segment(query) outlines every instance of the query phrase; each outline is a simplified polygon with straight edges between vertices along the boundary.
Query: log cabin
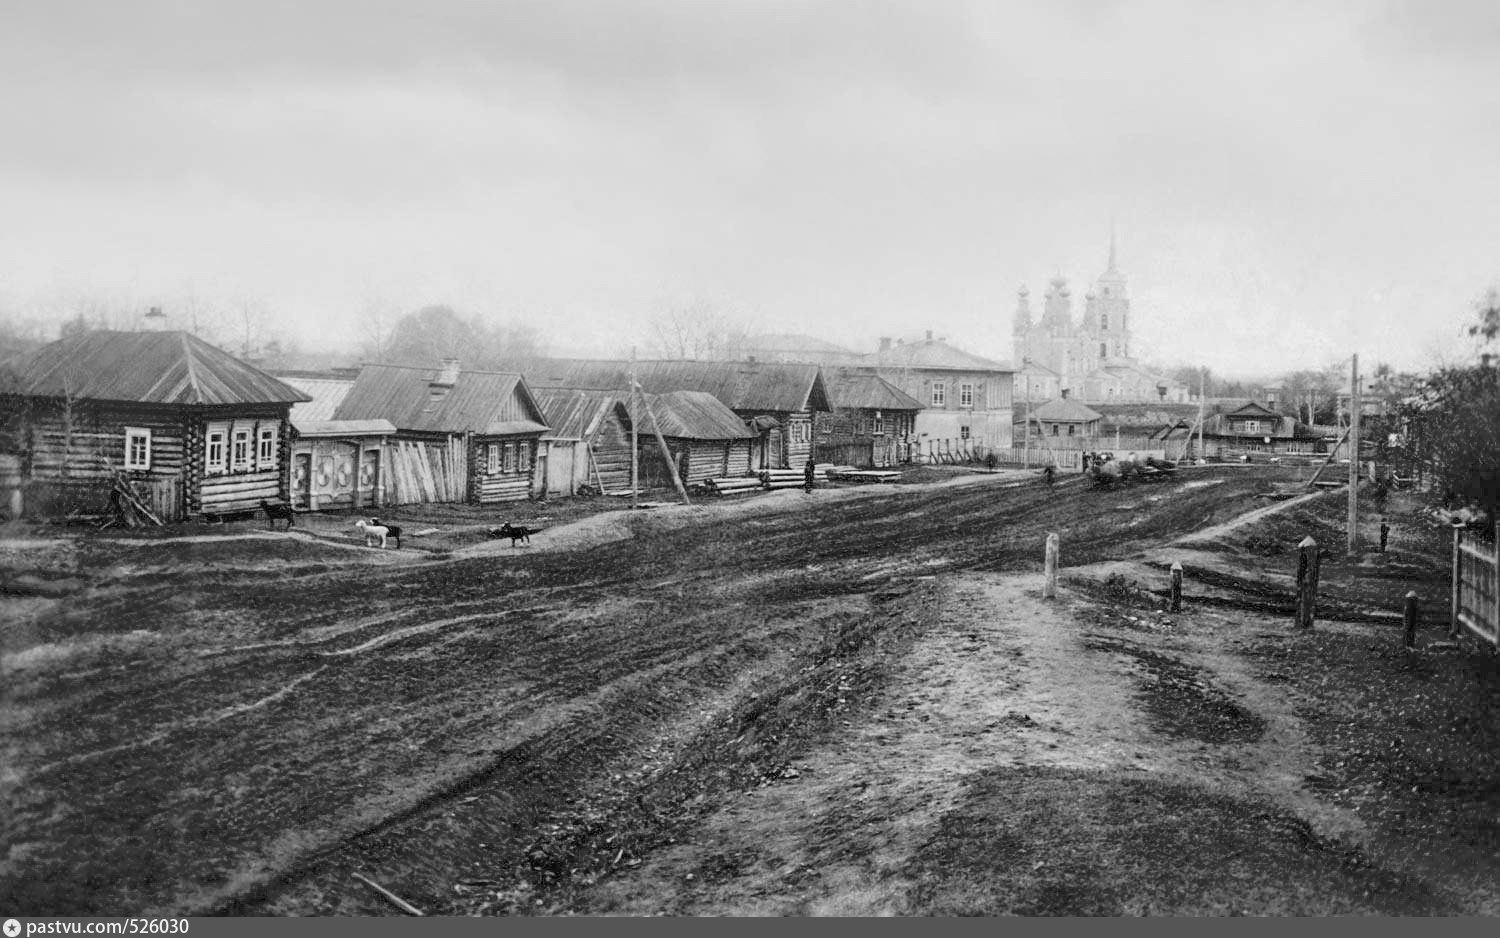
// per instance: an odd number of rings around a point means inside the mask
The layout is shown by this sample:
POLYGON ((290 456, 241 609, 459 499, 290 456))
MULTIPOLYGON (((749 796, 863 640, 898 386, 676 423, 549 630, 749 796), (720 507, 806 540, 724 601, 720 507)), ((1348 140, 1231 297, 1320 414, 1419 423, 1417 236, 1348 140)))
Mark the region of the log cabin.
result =
MULTIPOLYGON (((642 360, 633 365, 641 392, 658 396, 685 390, 710 394, 735 413, 751 431, 751 469, 800 468, 813 453, 813 414, 831 409, 821 367, 814 364, 744 361, 642 360)), ((629 361, 549 358, 533 360, 527 364, 527 380, 539 388, 611 391, 625 399, 630 393, 629 377, 632 365, 629 361)))
POLYGON ((137 332, 98 330, 67 336, 11 363, 9 379, 0 392, 0 449, 12 458, 26 516, 107 512, 117 480, 123 480, 162 521, 230 515, 255 510, 262 500, 286 502, 290 408, 309 397, 300 391, 188 333, 179 331, 137 332))
POLYGON ((827 375, 833 411, 815 415, 816 462, 865 468, 885 468, 909 462, 916 442, 914 421, 923 404, 879 375, 838 366, 827 375))
POLYGON ((387 420, 396 430, 387 439, 382 458, 384 504, 395 505, 422 502, 460 502, 491 504, 531 498, 540 438, 549 428, 539 404, 520 374, 461 370, 458 360, 446 359, 436 368, 383 364, 365 364, 331 417, 337 421, 387 420))
POLYGON ((656 437, 658 428, 684 485, 698 484, 710 478, 745 475, 751 471, 751 451, 754 435, 742 419, 715 397, 705 392, 680 391, 659 395, 641 395, 638 414, 634 414, 630 397, 609 391, 544 387, 536 393, 553 428, 543 439, 551 451, 546 463, 548 494, 574 493, 584 486, 606 494, 629 493, 631 482, 631 435, 634 422, 639 454, 638 467, 641 489, 671 488, 671 474, 656 437))

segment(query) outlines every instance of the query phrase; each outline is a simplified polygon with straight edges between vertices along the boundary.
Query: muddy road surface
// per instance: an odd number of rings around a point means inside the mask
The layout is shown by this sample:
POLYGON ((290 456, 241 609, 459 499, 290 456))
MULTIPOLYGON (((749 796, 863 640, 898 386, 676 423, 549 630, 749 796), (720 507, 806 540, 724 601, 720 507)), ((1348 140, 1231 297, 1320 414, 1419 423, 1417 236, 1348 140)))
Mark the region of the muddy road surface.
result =
MULTIPOLYGON (((1176 540, 1264 507, 1270 478, 1225 468, 1161 484, 1097 490, 1074 478, 1050 488, 1022 475, 975 476, 951 485, 777 493, 740 502, 603 515, 541 534, 532 549, 496 544, 399 559, 298 533, 198 539, 46 538, 0 542, 5 565, 58 587, 5 596, 1 894, 24 914, 400 914, 358 872, 431 914, 1363 912, 1493 911, 1493 783, 1455 778, 1443 823, 1370 822, 1356 784, 1331 766, 1344 743, 1288 685, 1361 641, 1384 641, 1379 620, 1322 634, 1303 662, 1251 553, 1204 556, 1217 578, 1182 616, 1162 614, 1150 591, 1176 540), (1043 537, 1051 530, 1063 538, 1064 596, 1048 604, 1039 595, 1043 537)), ((1485 741, 1494 670, 1461 650, 1399 680, 1478 688, 1450 743, 1485 741)), ((1353 610, 1363 593, 1330 570, 1331 589, 1353 610)), ((1486 762, 1449 771, 1483 775, 1486 762)))

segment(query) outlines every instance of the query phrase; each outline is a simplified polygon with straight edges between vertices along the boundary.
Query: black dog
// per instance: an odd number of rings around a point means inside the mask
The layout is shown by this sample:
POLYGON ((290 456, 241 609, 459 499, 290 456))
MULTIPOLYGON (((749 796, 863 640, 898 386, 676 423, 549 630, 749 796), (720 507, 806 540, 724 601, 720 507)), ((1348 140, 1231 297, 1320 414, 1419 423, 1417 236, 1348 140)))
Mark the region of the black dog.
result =
POLYGON ((259 502, 266 515, 269 527, 274 530, 274 524, 276 520, 286 520, 288 531, 295 523, 295 513, 291 505, 281 504, 273 504, 264 499, 259 502))
POLYGON ((372 525, 386 527, 388 538, 393 538, 397 549, 401 549, 401 527, 383 522, 376 518, 371 518, 368 522, 372 525))
POLYGON ((512 547, 516 546, 518 542, 530 543, 530 534, 537 533, 536 530, 523 526, 516 526, 506 523, 498 528, 489 529, 490 536, 494 538, 502 538, 509 537, 512 542, 512 547))

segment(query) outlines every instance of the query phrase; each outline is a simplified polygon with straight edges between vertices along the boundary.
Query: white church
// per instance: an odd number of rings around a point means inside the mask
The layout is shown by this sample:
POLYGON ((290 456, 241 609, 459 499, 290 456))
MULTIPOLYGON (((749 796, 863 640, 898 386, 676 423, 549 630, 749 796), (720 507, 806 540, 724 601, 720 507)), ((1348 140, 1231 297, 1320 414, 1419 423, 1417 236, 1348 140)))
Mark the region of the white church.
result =
POLYGON ((1028 288, 1020 287, 1013 325, 1016 366, 1015 402, 1040 402, 1064 397, 1088 403, 1188 402, 1189 389, 1182 383, 1144 369, 1131 352, 1131 311, 1125 278, 1117 266, 1115 238, 1111 236, 1108 266, 1084 297, 1082 319, 1074 322, 1072 292, 1066 279, 1060 275, 1050 280, 1039 321, 1033 321, 1028 288))

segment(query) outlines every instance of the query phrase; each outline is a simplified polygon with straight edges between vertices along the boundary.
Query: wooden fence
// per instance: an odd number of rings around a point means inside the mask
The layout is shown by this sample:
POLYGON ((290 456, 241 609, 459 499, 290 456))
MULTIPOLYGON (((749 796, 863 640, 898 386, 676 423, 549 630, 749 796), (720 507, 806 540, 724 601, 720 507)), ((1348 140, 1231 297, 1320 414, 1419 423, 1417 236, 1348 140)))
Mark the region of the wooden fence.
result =
POLYGON ((1465 628, 1478 637, 1500 647, 1500 551, 1495 543, 1483 541, 1474 531, 1458 528, 1454 532, 1452 568, 1452 618, 1455 635, 1459 628, 1465 628))

